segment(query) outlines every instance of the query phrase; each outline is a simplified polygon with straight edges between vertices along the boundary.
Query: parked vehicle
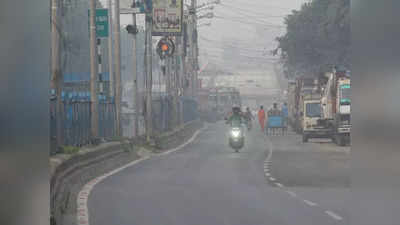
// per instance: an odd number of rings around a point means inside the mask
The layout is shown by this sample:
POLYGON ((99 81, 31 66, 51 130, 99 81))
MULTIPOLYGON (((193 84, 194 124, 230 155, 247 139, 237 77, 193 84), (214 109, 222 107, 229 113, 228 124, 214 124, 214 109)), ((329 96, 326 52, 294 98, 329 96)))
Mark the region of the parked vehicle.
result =
POLYGON ((327 138, 331 136, 331 129, 330 129, 323 123, 321 123, 321 110, 322 112, 321 104, 320 100, 316 98, 311 98, 309 99, 304 100, 304 113, 302 113, 303 129, 302 138, 303 142, 308 142, 309 137, 310 138, 327 138))
POLYGON ((350 143, 351 121, 351 94, 350 90, 351 84, 349 74, 344 70, 336 70, 325 74, 328 80, 325 86, 321 100, 322 112, 321 118, 328 128, 329 127, 332 131, 332 140, 339 145, 343 146, 350 143))
POLYGON ((304 121, 304 102, 306 99, 311 100, 315 99, 320 100, 320 95, 318 83, 318 79, 303 77, 299 77, 295 81, 289 82, 288 91, 288 100, 289 122, 290 124, 296 132, 302 134, 304 127, 303 119, 304 121))

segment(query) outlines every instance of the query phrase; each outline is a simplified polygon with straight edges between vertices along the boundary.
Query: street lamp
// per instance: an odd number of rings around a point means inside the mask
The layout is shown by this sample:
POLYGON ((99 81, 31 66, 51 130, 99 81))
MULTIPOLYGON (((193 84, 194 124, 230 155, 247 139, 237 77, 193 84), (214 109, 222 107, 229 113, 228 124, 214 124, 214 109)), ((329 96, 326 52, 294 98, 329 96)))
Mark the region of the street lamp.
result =
POLYGON ((198 25, 198 27, 209 26, 211 26, 211 22, 207 22, 209 23, 203 23, 198 25))
POLYGON ((213 12, 209 12, 209 13, 204 14, 197 17, 198 21, 199 20, 203 18, 207 18, 210 19, 214 17, 214 13, 213 12))
POLYGON ((196 11, 199 12, 203 10, 213 10, 214 8, 214 6, 212 5, 208 6, 210 7, 201 8, 196 11))

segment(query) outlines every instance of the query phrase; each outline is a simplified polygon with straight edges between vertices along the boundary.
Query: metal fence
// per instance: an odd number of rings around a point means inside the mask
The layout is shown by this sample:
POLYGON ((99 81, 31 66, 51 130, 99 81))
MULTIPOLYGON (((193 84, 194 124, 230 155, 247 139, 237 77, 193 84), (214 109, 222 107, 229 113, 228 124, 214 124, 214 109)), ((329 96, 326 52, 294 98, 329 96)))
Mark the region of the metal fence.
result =
MULTIPOLYGON (((62 135, 63 142, 62 145, 67 146, 82 146, 90 143, 91 112, 90 107, 90 101, 87 96, 83 98, 78 95, 76 96, 63 97, 61 113, 62 119, 61 125, 62 129, 61 134, 57 134, 56 100, 51 98, 50 107, 51 154, 57 153, 56 139, 58 135, 62 135)), ((175 124, 172 123, 174 117, 179 119, 179 110, 177 115, 173 115, 173 100, 171 97, 163 96, 153 100, 153 132, 160 133, 171 130, 175 124)), ((116 136, 115 121, 115 105, 113 101, 109 101, 105 99, 99 99, 99 137, 106 139, 116 136)), ((178 102, 178 108, 183 107, 183 122, 186 123, 194 120, 199 117, 198 108, 198 103, 193 99, 185 97, 181 97, 178 102)), ((128 124, 132 124, 133 114, 124 116, 122 123, 128 125, 125 130, 130 131, 131 129, 128 124)), ((140 117, 142 119, 139 125, 139 131, 143 131, 144 127, 144 118, 140 117)), ((124 136, 129 134, 124 132, 124 136)), ((140 132, 139 135, 145 133, 140 132)))
POLYGON ((198 107, 199 107, 198 102, 194 99, 186 97, 181 97, 180 100, 181 104, 183 104, 183 121, 184 123, 189 122, 195 120, 199 118, 199 114, 198 107))
MULTIPOLYGON (((50 105, 50 121, 51 143, 51 154, 57 153, 56 139, 58 135, 62 135, 63 143, 60 145, 69 146, 82 146, 90 143, 91 112, 90 109, 90 100, 86 98, 76 97, 68 97, 64 97, 62 101, 61 116, 61 134, 57 134, 56 100, 51 98, 50 105)), ((115 109, 113 101, 108 101, 104 99, 99 99, 99 138, 109 138, 115 136, 116 132, 114 121, 115 121, 115 109)))
MULTIPOLYGON (((162 96, 158 98, 153 100, 153 114, 152 112, 153 120, 153 130, 157 133, 159 133, 171 130, 175 124, 173 124, 173 117, 178 118, 180 117, 178 109, 177 115, 173 115, 173 101, 172 97, 162 96)), ((177 108, 183 107, 183 122, 186 123, 194 120, 199 117, 198 110, 198 105, 197 101, 191 98, 185 97, 181 97, 178 102, 177 108)))

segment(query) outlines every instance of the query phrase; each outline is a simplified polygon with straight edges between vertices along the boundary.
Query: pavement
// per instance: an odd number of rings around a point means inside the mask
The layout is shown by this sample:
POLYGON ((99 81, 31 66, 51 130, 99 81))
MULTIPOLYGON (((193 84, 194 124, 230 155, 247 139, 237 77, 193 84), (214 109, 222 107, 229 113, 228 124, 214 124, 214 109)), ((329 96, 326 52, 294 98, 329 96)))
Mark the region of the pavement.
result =
POLYGON ((313 140, 309 143, 301 143, 301 137, 291 132, 286 136, 265 137, 256 125, 246 136, 246 145, 239 153, 235 153, 227 144, 227 127, 222 123, 216 123, 208 126, 195 140, 180 150, 159 156, 155 156, 135 164, 108 177, 93 187, 88 199, 89 221, 91 225, 261 225, 325 225, 348 224, 348 214, 346 208, 346 200, 349 196, 349 147, 339 147, 326 141, 313 140))

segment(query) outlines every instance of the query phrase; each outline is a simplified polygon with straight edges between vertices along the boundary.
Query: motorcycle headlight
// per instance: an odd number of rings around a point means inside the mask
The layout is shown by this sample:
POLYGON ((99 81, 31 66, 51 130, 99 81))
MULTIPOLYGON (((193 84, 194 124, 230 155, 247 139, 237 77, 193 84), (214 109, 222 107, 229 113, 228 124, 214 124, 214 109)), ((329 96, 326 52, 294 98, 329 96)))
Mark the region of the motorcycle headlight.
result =
POLYGON ((236 138, 240 137, 241 132, 239 131, 241 130, 232 130, 231 133, 234 138, 236 138))

